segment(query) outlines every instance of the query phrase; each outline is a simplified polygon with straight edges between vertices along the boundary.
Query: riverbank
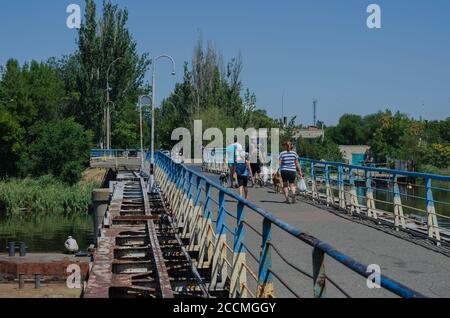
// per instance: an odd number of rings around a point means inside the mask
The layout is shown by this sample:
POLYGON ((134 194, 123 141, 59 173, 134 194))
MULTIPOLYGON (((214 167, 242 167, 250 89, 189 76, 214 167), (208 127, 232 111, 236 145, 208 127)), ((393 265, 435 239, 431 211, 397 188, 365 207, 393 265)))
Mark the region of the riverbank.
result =
POLYGON ((44 216, 32 218, 25 220, 21 218, 11 218, 6 220, 0 221, 0 241, 1 251, 6 251, 7 243, 11 241, 20 242, 25 242, 27 247, 27 252, 57 252, 55 253, 65 252, 64 243, 70 235, 77 240, 80 250, 86 250, 93 241, 93 223, 92 216, 88 215, 79 215, 67 217, 65 216, 56 215, 52 216, 44 216))
POLYGON ((95 181, 82 181, 72 186, 67 185, 50 176, 44 176, 39 178, 12 179, 0 182, 0 219, 6 219, 17 218, 26 220, 27 218, 48 215, 59 215, 63 216, 84 215, 88 214, 92 204, 91 200, 92 190, 101 184, 95 181))
POLYGON ((93 241, 93 222, 91 214, 92 208, 92 193, 93 189, 101 187, 107 175, 108 169, 93 169, 89 168, 83 174, 82 180, 78 183, 71 186, 61 182, 51 176, 36 178, 14 179, 0 181, 0 246, 6 247, 7 243, 11 241, 26 243, 28 252, 64 252, 64 243, 69 235, 76 239, 81 250, 86 250, 93 241))

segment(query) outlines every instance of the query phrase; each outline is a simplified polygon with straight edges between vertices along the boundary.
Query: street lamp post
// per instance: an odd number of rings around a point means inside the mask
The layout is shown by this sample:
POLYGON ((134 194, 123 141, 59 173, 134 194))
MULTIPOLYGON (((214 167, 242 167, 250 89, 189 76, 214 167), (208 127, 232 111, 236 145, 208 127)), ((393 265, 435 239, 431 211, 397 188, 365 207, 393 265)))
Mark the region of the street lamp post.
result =
POLYGON ((140 133, 141 153, 141 172, 143 171, 144 167, 144 150, 143 131, 143 120, 142 107, 151 105, 151 97, 147 95, 143 95, 139 97, 139 101, 138 103, 140 114, 140 133))
POLYGON ((154 187, 155 183, 154 170, 154 164, 155 160, 154 156, 155 146, 155 116, 156 110, 155 112, 156 106, 156 62, 160 59, 165 58, 170 60, 172 64, 172 69, 173 67, 172 73, 173 77, 175 75, 176 65, 175 60, 171 56, 167 55, 161 55, 156 58, 153 61, 152 87, 152 114, 151 119, 152 123, 151 128, 151 158, 150 169, 149 188, 149 192, 154 193, 155 189, 154 187))
POLYGON ((107 70, 106 78, 107 80, 107 86, 106 90, 107 96, 106 108, 107 106, 106 113, 106 136, 107 150, 110 151, 111 147, 111 111, 110 104, 111 106, 110 97, 110 91, 112 90, 110 86, 109 85, 109 73, 113 65, 122 58, 120 57, 111 62, 107 70))

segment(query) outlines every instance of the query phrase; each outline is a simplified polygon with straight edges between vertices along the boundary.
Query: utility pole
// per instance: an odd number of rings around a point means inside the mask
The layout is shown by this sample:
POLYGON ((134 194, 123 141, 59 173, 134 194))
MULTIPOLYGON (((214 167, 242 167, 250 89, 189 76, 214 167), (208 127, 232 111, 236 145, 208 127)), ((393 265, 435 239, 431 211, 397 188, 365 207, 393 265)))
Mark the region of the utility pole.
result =
POLYGON ((107 150, 110 151, 111 149, 111 104, 113 104, 110 100, 110 92, 112 89, 109 84, 109 73, 113 65, 122 58, 120 57, 116 59, 108 66, 106 77, 107 82, 106 93, 107 93, 106 112, 106 135, 107 150))
POLYGON ((161 55, 152 60, 153 67, 152 78, 152 103, 151 134, 151 154, 150 171, 150 175, 148 187, 149 193, 154 193, 155 189, 155 177, 154 173, 155 155, 155 126, 156 104, 156 74, 157 76, 156 68, 156 64, 158 60, 164 58, 170 60, 172 67, 172 76, 175 76, 176 65, 175 61, 171 56, 167 55, 161 55))
POLYGON ((317 99, 314 99, 313 102, 313 126, 315 127, 317 124, 317 101, 318 103, 317 99))
POLYGON ((287 118, 285 117, 284 110, 284 104, 285 90, 283 90, 282 97, 282 116, 283 128, 286 128, 287 126, 287 118))

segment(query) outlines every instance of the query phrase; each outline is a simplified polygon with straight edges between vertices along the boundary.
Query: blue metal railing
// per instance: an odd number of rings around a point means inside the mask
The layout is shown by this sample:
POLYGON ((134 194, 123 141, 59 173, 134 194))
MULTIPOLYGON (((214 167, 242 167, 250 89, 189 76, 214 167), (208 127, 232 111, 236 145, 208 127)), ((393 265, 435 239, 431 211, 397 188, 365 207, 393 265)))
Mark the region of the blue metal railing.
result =
MULTIPOLYGON (((90 155, 91 160, 95 159, 110 158, 119 158, 124 157, 128 154, 129 155, 134 153, 135 154, 140 155, 141 151, 140 149, 112 149, 108 150, 104 149, 95 149, 91 150, 90 155)), ((146 156, 148 159, 149 154, 150 153, 146 152, 146 156)))
MULTIPOLYGON (((233 253, 233 260, 239 259, 240 254, 248 254, 258 265, 257 274, 253 274, 257 287, 256 292, 250 294, 259 297, 270 297, 275 295, 273 282, 274 278, 295 296, 300 297, 298 293, 290 284, 283 280, 274 267, 272 261, 272 253, 276 252, 287 265, 295 270, 300 274, 313 279, 315 297, 324 297, 326 283, 329 282, 345 295, 349 296, 342 288, 326 275, 324 265, 325 256, 328 256, 365 278, 368 279, 372 273, 368 271, 368 266, 360 263, 326 243, 298 228, 294 227, 278 218, 251 202, 243 199, 238 194, 223 187, 209 179, 204 175, 175 162, 161 153, 157 153, 156 158, 157 167, 167 179, 186 200, 191 201, 195 207, 202 207, 202 217, 190 218, 196 223, 201 219, 203 224, 211 222, 217 241, 227 233, 232 233, 233 248, 229 250, 233 253), (288 261, 274 244, 273 233, 274 226, 278 228, 313 248, 313 270, 311 274, 305 272, 288 261), (258 235, 261 240, 261 247, 259 251, 249 248, 245 242, 249 229, 258 235), (247 222, 245 217, 248 212, 253 213, 262 217, 261 232, 247 222), (232 212, 227 206, 235 203, 227 203, 227 199, 236 200, 236 205, 232 212), (235 221, 235 225, 230 229, 227 216, 235 221), (212 207, 215 203, 216 213, 212 207)), ((399 296, 408 298, 423 297, 423 295, 381 274, 380 281, 381 287, 399 296)), ((187 211, 181 208, 181 214, 177 217, 185 222, 184 229, 188 228, 192 231, 196 224, 189 224, 189 216, 183 215, 187 211)), ((236 286, 239 276, 230 275, 232 286, 236 286)), ((219 263, 214 255, 212 272, 215 273, 216 269, 213 265, 219 263)), ((199 240, 192 232, 190 236, 191 241, 199 240)), ((227 270, 220 269, 220 275, 227 275, 227 270)), ((244 260, 244 269, 250 272, 250 269, 244 260)), ((225 260, 221 263, 233 264, 236 262, 225 260)), ((242 283, 243 287, 250 291, 246 283, 242 283)), ((200 259, 205 255, 200 251, 200 259)), ((239 292, 241 296, 248 293, 239 292)), ((214 281, 210 284, 214 286, 214 281)), ((233 297, 233 292, 229 295, 233 297)))
POLYGON ((306 195, 343 209, 352 214, 359 213, 375 220, 383 220, 391 222, 399 230, 415 231, 419 234, 427 235, 429 239, 437 243, 448 242, 450 231, 450 176, 430 174, 352 165, 341 163, 320 161, 303 158, 299 159, 305 176, 311 188, 306 195))

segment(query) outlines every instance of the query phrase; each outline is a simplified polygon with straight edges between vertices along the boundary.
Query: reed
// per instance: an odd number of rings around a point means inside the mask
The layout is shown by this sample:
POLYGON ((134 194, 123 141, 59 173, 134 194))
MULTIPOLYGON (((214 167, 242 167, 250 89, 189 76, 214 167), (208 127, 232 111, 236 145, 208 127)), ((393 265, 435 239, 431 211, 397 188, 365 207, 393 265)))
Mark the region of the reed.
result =
POLYGON ((59 181, 51 176, 45 176, 39 178, 11 179, 0 182, 0 217, 5 218, 24 219, 32 217, 58 215, 62 216, 87 215, 91 207, 91 194, 93 189, 100 185, 95 182, 89 182, 83 181, 73 186, 69 186, 59 181))

